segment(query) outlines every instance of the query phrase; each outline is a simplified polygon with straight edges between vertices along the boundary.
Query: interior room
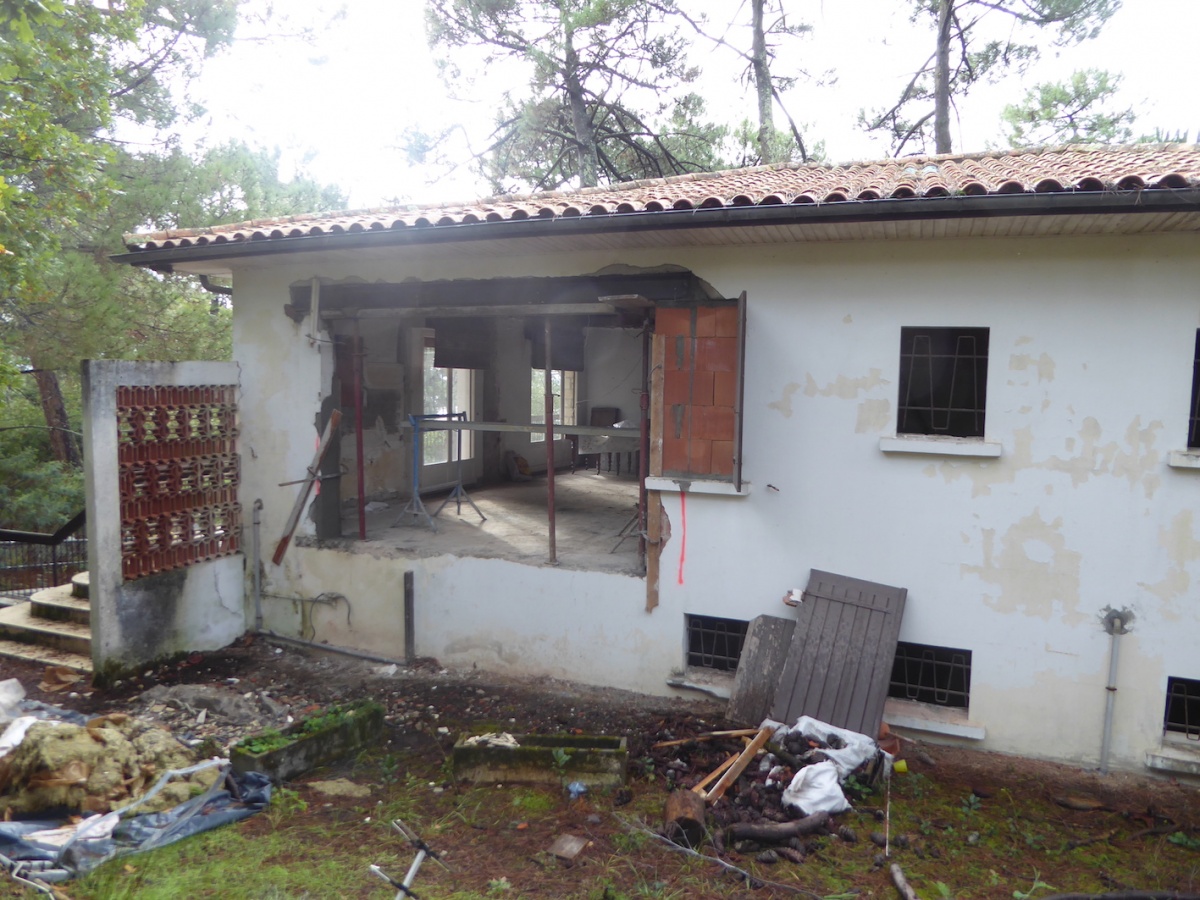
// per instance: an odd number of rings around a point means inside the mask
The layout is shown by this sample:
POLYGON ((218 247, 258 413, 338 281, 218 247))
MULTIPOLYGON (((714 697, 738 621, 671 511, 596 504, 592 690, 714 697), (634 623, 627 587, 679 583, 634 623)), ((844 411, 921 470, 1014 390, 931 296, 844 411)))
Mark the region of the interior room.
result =
POLYGON ((341 412, 340 439, 333 442, 322 465, 324 523, 318 511, 319 538, 364 539, 412 554, 496 557, 537 564, 636 574, 644 573, 644 482, 649 423, 650 336, 658 301, 694 294, 697 286, 689 272, 656 275, 395 285, 322 285, 316 297, 304 286, 293 289, 293 306, 315 301, 335 347, 331 407, 341 412))

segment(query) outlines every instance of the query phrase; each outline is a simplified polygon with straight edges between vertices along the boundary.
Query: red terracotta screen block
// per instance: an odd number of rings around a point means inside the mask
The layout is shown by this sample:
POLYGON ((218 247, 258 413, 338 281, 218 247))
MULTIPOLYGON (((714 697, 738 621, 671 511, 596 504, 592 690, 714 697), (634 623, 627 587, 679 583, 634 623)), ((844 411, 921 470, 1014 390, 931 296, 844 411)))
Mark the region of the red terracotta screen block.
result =
POLYGON ((732 407, 736 405, 737 393, 737 378, 736 373, 730 372, 713 372, 714 382, 713 404, 717 406, 727 406, 732 407))
POLYGON ((734 442, 725 440, 713 440, 712 445, 711 470, 713 475, 724 476, 732 476, 734 468, 733 456, 734 442))
POLYGON ((697 368, 702 371, 731 373, 736 372, 738 356, 738 343, 736 339, 711 337, 698 339, 696 343, 696 356, 697 368))
POLYGON ((656 313, 655 322, 655 333, 668 336, 679 335, 687 336, 691 334, 691 310, 687 308, 659 308, 656 313))
POLYGON ((662 467, 664 472, 673 473, 683 473, 688 471, 688 441, 685 439, 665 438, 663 443, 662 467))
POLYGON ((696 332, 696 337, 726 337, 737 338, 738 317, 736 305, 723 307, 697 307, 696 332))
POLYGON ((732 440, 734 432, 735 419, 732 407, 720 407, 710 406, 694 410, 693 437, 708 440, 732 440))
POLYGON ((712 458, 712 441, 694 439, 688 442, 688 472, 699 475, 711 474, 712 458))

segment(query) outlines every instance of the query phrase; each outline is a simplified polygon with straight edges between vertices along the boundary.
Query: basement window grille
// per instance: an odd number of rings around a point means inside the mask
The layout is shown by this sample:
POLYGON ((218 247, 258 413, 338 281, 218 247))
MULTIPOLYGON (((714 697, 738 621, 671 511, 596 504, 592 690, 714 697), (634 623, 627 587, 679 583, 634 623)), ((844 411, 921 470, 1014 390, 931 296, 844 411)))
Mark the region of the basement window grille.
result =
POLYGON ((903 642, 898 642, 887 696, 947 707, 967 709, 969 702, 972 651, 967 650, 903 642))
POLYGON ((1168 677, 1164 727, 1165 731, 1183 734, 1189 740, 1200 741, 1200 681, 1175 677, 1168 677))
POLYGON ((689 666, 728 671, 737 670, 748 625, 747 621, 706 616, 688 615, 687 620, 688 654, 687 661, 689 666))

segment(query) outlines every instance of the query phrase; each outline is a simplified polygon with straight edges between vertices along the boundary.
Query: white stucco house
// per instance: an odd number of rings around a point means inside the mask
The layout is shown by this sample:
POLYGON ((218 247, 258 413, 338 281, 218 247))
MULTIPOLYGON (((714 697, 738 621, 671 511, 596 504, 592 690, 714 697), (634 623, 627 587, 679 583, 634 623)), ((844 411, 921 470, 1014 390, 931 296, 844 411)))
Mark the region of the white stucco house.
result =
POLYGON ((245 599, 229 628, 254 627, 386 658, 435 657, 444 664, 557 677, 665 695, 736 664, 744 624, 762 614, 789 615, 780 598, 817 568, 908 589, 886 720, 931 736, 995 750, 1095 766, 1104 751, 1111 766, 1200 774, 1200 147, 1149 145, 912 158, 839 166, 776 166, 428 208, 369 210, 127 237, 129 265, 232 278, 241 523, 245 599), (273 560, 325 423, 337 409, 341 433, 320 464, 326 477, 277 565, 273 560), (546 442, 542 397, 549 383, 556 433, 546 442), (466 490, 439 513, 431 515, 455 484, 466 490), (425 452, 414 463, 413 415, 425 452), (532 481, 509 481, 526 460, 532 481), (248 529, 260 519, 257 559, 248 529))

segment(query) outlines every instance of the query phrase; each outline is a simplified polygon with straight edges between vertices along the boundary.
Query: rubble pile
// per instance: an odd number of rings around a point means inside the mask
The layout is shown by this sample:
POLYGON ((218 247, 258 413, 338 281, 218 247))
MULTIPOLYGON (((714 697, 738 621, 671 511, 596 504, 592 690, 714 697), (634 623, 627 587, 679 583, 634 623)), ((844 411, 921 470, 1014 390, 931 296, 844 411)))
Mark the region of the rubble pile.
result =
POLYGON ((830 817, 851 808, 851 800, 863 796, 890 771, 892 757, 869 738, 803 716, 792 728, 769 720, 759 728, 680 737, 666 730, 656 733, 647 754, 640 762, 642 775, 662 780, 672 793, 665 812, 664 837, 694 846, 708 833, 718 854, 733 851, 771 862, 781 858, 798 862, 818 848, 822 837, 830 834, 849 842, 858 840, 853 830, 830 817))
MULTIPOLYGON (((165 771, 184 768, 196 762, 195 754, 176 740, 170 733, 124 714, 113 714, 78 725, 61 722, 36 722, 30 725, 19 745, 0 760, 0 808, 5 818, 40 813, 48 810, 96 813, 105 813, 121 807, 145 793, 165 771)), ((212 769, 167 784, 142 810, 152 812, 172 808, 211 786, 219 774, 212 769)))

